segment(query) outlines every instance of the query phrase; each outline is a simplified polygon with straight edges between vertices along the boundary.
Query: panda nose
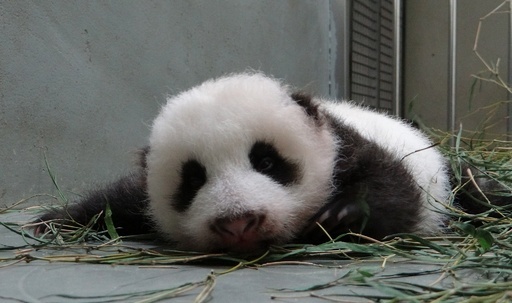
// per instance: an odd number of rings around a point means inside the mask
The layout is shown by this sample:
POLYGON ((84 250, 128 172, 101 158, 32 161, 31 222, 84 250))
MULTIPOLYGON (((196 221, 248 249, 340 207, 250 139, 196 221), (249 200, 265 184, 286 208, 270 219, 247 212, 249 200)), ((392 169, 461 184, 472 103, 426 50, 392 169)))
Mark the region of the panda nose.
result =
POLYGON ((212 230, 224 238, 234 240, 239 239, 250 238, 254 238, 256 234, 258 229, 264 221, 264 215, 258 215, 251 213, 235 218, 219 218, 215 220, 211 227, 212 230))

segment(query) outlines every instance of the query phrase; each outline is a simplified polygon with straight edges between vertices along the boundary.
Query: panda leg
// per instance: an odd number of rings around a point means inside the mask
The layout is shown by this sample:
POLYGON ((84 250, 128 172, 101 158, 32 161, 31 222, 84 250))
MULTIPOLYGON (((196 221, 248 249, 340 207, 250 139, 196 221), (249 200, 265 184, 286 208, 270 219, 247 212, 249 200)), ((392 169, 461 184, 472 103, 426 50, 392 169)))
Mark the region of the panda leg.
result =
MULTIPOLYGON (((35 223, 39 223, 49 221, 54 221, 81 226, 86 225, 99 213, 99 217, 95 224, 94 228, 100 230, 106 229, 104 218, 106 209, 108 204, 112 212, 112 220, 120 235, 129 235, 147 233, 152 231, 150 222, 145 213, 148 201, 146 191, 146 182, 144 174, 140 173, 124 177, 102 188, 90 192, 81 199, 62 208, 47 211, 38 218, 35 223)), ((37 236, 47 232, 47 224, 38 224, 33 232, 37 236)))

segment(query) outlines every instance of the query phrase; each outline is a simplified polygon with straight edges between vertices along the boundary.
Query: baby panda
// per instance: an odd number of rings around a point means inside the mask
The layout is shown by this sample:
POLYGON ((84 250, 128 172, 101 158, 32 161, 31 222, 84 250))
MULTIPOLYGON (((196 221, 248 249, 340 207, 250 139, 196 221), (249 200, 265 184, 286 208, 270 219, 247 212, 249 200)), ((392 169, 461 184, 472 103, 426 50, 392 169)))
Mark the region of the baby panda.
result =
MULTIPOLYGON (((360 233, 378 239, 398 233, 436 234, 442 228, 445 218, 442 212, 450 194, 449 177, 444 159, 423 133, 399 120, 349 102, 316 99, 302 93, 295 93, 280 81, 259 73, 241 73, 214 79, 169 98, 152 125, 148 146, 142 150, 139 168, 132 174, 103 188, 92 191, 79 201, 61 209, 49 210, 38 221, 72 221, 86 225, 93 216, 105 210, 107 202, 112 211, 112 218, 120 234, 136 234, 154 231, 179 249, 209 252, 225 251, 236 252, 249 252, 287 243, 320 243, 347 233, 360 233)), ((46 232, 43 224, 34 231, 39 234, 46 232)), ((103 228, 101 217, 97 228, 103 228)))

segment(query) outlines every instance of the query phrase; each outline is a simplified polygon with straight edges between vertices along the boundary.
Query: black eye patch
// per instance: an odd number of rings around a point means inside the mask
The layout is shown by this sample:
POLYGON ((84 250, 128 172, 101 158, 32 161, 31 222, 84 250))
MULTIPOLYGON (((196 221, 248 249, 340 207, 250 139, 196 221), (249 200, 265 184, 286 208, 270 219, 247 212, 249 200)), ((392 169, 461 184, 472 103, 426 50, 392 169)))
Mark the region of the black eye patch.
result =
POLYGON ((295 163, 281 156, 275 147, 271 144, 262 141, 258 141, 253 146, 249 154, 249 160, 254 170, 271 178, 275 181, 285 186, 295 183, 299 178, 299 166, 295 163))
POLYGON ((190 206, 195 196, 202 186, 206 183, 207 179, 206 172, 206 168, 202 164, 195 160, 189 160, 184 162, 181 168, 180 176, 181 178, 180 184, 177 192, 173 195, 172 200, 172 206, 179 212, 183 212, 187 210, 190 206))

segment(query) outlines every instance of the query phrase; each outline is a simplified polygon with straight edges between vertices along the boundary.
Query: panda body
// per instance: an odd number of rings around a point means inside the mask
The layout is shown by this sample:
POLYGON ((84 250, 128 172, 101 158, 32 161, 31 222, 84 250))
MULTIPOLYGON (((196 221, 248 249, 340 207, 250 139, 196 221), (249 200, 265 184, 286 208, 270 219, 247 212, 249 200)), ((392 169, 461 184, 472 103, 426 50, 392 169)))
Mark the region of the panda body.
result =
MULTIPOLYGON (((303 94, 292 93, 289 87, 277 80, 258 73, 232 75, 209 81, 168 99, 153 123, 148 148, 144 153, 140 170, 130 179, 96 191, 65 212, 85 222, 89 214, 105 205, 106 196, 113 211, 114 223, 121 222, 119 228, 132 231, 134 220, 144 222, 144 228, 152 229, 181 249, 204 251, 225 251, 248 252, 264 248, 269 245, 293 242, 320 243, 331 237, 353 232, 379 238, 395 233, 408 232, 431 234, 439 232, 445 218, 439 213, 450 194, 449 179, 442 156, 422 133, 403 122, 352 103, 315 99, 303 94), (127 220, 128 213, 136 218, 127 220)), ((42 220, 63 219, 65 214, 53 211, 42 216, 42 220)))
POLYGON ((439 151, 435 148, 430 140, 419 130, 396 118, 361 107, 349 102, 324 102, 329 113, 342 123, 350 126, 368 141, 374 142, 396 160, 403 164, 410 173, 421 192, 421 205, 425 210, 421 215, 421 229, 426 235, 431 231, 436 234, 442 225, 443 217, 440 213, 445 209, 444 204, 448 202, 451 191, 450 180, 446 161, 439 151))

